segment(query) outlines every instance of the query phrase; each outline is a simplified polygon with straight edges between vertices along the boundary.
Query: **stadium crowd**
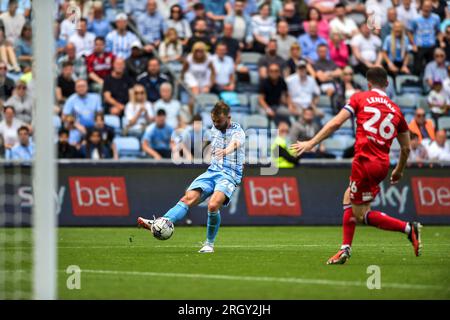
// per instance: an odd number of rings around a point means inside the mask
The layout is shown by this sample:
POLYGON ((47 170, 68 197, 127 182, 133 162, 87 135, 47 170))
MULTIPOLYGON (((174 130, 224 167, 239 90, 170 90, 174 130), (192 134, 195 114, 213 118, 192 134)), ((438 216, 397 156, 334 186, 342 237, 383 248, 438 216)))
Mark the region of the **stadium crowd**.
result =
MULTIPOLYGON (((141 0, 77 1, 55 0, 58 9, 54 16, 56 103, 54 107, 58 158, 114 159, 144 157, 159 159, 173 157, 193 158, 197 147, 189 143, 197 137, 208 138, 201 131, 211 126, 208 109, 220 98, 231 106, 233 117, 246 129, 254 129, 252 135, 267 135, 267 128, 279 129, 274 144, 256 155, 279 148, 278 164, 283 167, 295 166, 299 161, 289 151, 290 141, 310 138, 335 114, 341 109, 352 94, 367 88, 363 75, 371 66, 384 66, 390 75, 388 94, 402 109, 409 123, 412 140, 411 161, 436 160, 450 160, 450 142, 446 141, 450 123, 450 4, 443 0, 189 0, 141 0), (81 19, 74 19, 74 6, 81 8, 81 19)), ((40 112, 33 107, 33 64, 31 0, 0 0, 0 101, 2 108, 0 119, 0 158, 30 160, 33 156, 33 113, 40 112)), ((354 125, 349 123, 307 156, 311 158, 352 157, 354 125)))

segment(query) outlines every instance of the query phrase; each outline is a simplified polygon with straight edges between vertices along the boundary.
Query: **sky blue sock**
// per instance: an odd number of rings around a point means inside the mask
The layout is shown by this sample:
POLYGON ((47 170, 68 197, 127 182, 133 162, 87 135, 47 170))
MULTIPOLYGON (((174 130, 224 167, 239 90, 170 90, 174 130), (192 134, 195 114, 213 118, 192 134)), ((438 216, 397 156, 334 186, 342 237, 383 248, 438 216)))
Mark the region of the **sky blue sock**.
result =
POLYGON ((174 223, 184 218, 188 211, 189 207, 183 202, 179 201, 176 205, 169 210, 164 216, 164 217, 168 219, 172 222, 174 223))
POLYGON ((216 237, 218 232, 221 220, 220 211, 216 212, 217 213, 208 212, 207 227, 207 241, 210 243, 214 243, 216 237))

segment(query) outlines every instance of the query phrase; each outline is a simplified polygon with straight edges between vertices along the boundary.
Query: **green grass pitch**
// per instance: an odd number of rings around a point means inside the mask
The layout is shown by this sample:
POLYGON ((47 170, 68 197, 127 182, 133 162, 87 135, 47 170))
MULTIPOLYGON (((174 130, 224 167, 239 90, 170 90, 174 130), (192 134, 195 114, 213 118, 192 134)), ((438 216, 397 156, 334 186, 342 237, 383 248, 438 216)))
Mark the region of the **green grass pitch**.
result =
POLYGON ((344 265, 326 266, 325 261, 338 249, 341 238, 341 227, 222 227, 219 233, 214 254, 199 254, 200 242, 205 236, 205 227, 176 227, 173 237, 166 241, 158 241, 146 230, 134 228, 59 228, 58 235, 58 298, 63 299, 450 299, 450 227, 425 226, 423 230, 423 255, 418 258, 414 256, 412 247, 404 234, 388 232, 368 227, 358 227, 353 245, 353 257, 344 265), (66 285, 68 275, 65 271, 70 264, 81 267, 81 289, 69 290, 66 285), (369 276, 366 269, 372 265, 379 266, 381 274, 381 289, 368 289, 366 283, 369 276))

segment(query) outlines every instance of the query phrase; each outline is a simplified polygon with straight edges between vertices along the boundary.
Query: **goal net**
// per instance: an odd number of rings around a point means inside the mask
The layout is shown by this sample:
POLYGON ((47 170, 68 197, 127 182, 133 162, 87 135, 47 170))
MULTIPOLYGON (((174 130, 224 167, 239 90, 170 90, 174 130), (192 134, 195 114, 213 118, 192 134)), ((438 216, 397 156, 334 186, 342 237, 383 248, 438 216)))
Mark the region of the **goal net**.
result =
MULTIPOLYGON (((1 141, 2 150, 0 158, 0 300, 9 299, 56 299, 56 222, 54 193, 56 177, 56 167, 54 147, 53 111, 54 101, 54 78, 53 67, 54 63, 53 26, 52 14, 54 11, 55 1, 32 1, 31 25, 33 30, 33 53, 32 72, 24 75, 24 81, 32 90, 33 106, 32 119, 28 125, 30 138, 25 140, 30 143, 18 151, 14 146, 23 146, 20 131, 14 145, 9 145, 7 141, 1 141), (22 152, 30 152, 30 159, 15 160, 15 151, 22 152)), ((2 121, 8 121, 11 128, 11 123, 5 110, 2 121)), ((6 140, 10 137, 5 134, 0 140, 6 140)))

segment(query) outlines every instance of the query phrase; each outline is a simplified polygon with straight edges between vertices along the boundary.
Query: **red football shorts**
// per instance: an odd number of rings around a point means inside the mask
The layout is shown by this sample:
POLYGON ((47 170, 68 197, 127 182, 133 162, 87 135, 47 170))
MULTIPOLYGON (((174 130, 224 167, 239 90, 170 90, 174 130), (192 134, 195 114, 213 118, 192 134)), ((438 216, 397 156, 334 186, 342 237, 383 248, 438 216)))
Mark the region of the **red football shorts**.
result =
POLYGON ((380 190, 379 184, 384 180, 388 173, 389 169, 389 163, 378 161, 371 161, 367 159, 355 158, 352 164, 352 169, 350 179, 350 198, 352 203, 359 204, 370 202, 376 197, 380 190))

